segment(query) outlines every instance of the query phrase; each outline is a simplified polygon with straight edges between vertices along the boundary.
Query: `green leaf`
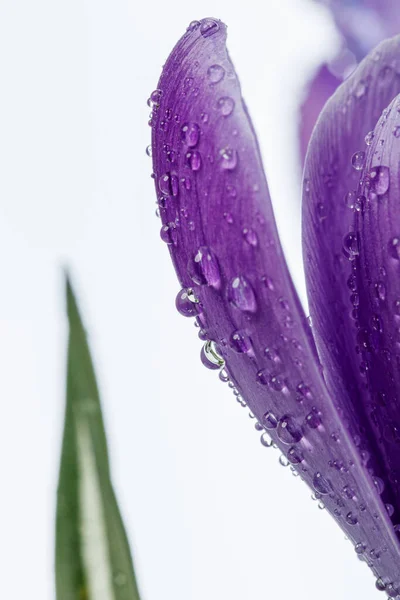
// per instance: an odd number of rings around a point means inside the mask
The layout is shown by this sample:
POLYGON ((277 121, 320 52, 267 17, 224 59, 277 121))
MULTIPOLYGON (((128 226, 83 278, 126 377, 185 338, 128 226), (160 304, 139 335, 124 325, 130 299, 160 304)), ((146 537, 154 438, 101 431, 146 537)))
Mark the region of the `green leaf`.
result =
POLYGON ((56 590, 57 600, 140 600, 129 545, 111 481, 107 445, 97 384, 86 336, 70 281, 67 276, 66 287, 69 330, 66 409, 58 489, 56 523, 56 590))

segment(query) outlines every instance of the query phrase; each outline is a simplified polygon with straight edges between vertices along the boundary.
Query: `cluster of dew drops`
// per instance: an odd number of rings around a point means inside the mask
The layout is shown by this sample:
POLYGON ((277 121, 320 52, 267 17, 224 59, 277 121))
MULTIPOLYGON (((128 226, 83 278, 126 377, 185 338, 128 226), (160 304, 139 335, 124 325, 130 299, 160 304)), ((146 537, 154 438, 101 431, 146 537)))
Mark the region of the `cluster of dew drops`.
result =
MULTIPOLYGON (((199 338, 204 342, 200 355, 202 363, 209 369, 219 371, 219 379, 228 385, 240 406, 246 408, 247 404, 230 378, 224 359, 217 344, 206 336, 201 305, 192 288, 185 288, 180 290, 176 298, 176 307, 179 313, 186 317, 194 317, 199 338)), ((301 431, 288 422, 289 416, 279 420, 272 412, 267 412, 263 417, 262 425, 256 418, 254 426, 257 432, 261 432, 260 439, 262 445, 267 448, 279 448, 267 431, 276 429, 279 438, 286 444, 297 443, 302 437, 301 431)), ((182 141, 187 145, 186 162, 192 171, 198 171, 202 164, 201 154, 196 149, 200 136, 200 126, 196 123, 184 123, 181 127, 182 141)), ((367 176, 370 188, 368 200, 372 201, 385 194, 389 190, 390 178, 388 167, 381 166, 373 169, 367 176)), ((160 218, 160 207, 165 209, 168 196, 178 196, 179 182, 177 176, 166 174, 159 177, 158 186, 163 196, 157 200, 156 216, 160 218)), ((331 484, 317 471, 313 478, 314 492, 311 497, 321 510, 325 508, 323 497, 331 492, 331 484)), ((280 454, 279 463, 284 467, 289 467, 294 477, 298 477, 299 473, 294 466, 302 462, 303 458, 301 452, 292 445, 287 454, 280 454)), ((343 239, 343 253, 352 262, 359 254, 359 243, 357 234, 351 231, 343 239)), ((191 31, 200 28, 200 32, 205 38, 219 30, 219 23, 212 19, 207 19, 202 22, 192 21, 186 30, 191 31)), ((364 208, 367 199, 355 191, 349 191, 345 197, 345 202, 349 209, 360 213, 364 208)), ((233 170, 237 163, 237 152, 230 148, 224 148, 220 150, 221 165, 223 169, 233 170)), ((246 335, 236 330, 231 337, 231 344, 237 352, 248 352, 250 342, 246 335)), ((151 110, 149 121, 150 128, 154 123, 154 116, 160 105, 162 90, 157 88, 151 93, 147 103, 151 110)), ((218 84, 225 77, 225 69, 220 65, 215 64, 208 68, 207 75, 212 84, 218 84)), ((230 116, 235 108, 234 100, 229 97, 221 97, 218 101, 218 108, 224 117, 230 116)), ((354 272, 348 280, 353 307, 353 318, 357 319, 358 294, 356 288, 356 277, 354 272)), ((167 224, 161 228, 161 238, 168 244, 175 243, 176 239, 175 224, 167 224)), ((357 171, 363 170, 365 159, 365 151, 359 151, 354 154, 351 161, 353 168, 357 171)), ((390 598, 398 595, 392 584, 387 584, 379 577, 376 581, 376 588, 387 593, 390 598)), ((314 407, 305 420, 311 428, 317 428, 321 423, 319 411, 314 407)), ((267 383, 280 392, 283 388, 284 384, 279 377, 263 382, 263 370, 257 375, 261 383, 267 383)), ((400 239, 396 237, 389 244, 389 251, 394 258, 400 261, 400 239)), ((258 241, 254 230, 246 230, 243 235, 251 245, 257 245, 258 241)), ((363 559, 366 548, 363 542, 355 544, 355 551, 359 558, 363 559)), ((172 164, 176 159, 176 153, 170 147, 164 147, 168 159, 172 164)), ((378 297, 382 300, 385 295, 384 283, 378 282, 376 288, 378 297)), ((355 92, 359 99, 366 92, 367 87, 362 82, 355 92)), ((357 524, 357 517, 352 512, 346 516, 347 523, 351 525, 357 524)), ((165 129, 167 121, 172 119, 172 112, 168 109, 165 116, 166 121, 161 121, 160 127, 165 129)), ((374 132, 369 132, 365 138, 365 143, 370 146, 374 138, 374 132)), ((181 182, 189 191, 190 187, 190 179, 182 178, 181 182)), ((325 214, 323 205, 318 205, 320 220, 324 218, 325 214)), ((394 128, 393 134, 396 138, 400 138, 400 125, 394 128)), ((146 147, 146 155, 152 157, 152 148, 151 144, 146 147)), ((208 115, 202 112, 201 119, 204 124, 208 122, 208 115)), ((299 384, 305 388, 297 391, 307 394, 306 384, 299 384)), ((396 311, 400 316, 400 299, 396 307, 396 311)), ((178 114, 173 117, 176 123, 181 122, 178 114)), ((239 297, 250 298, 241 290, 239 297)), ((192 85, 193 80, 188 77, 187 86, 192 85)), ((309 183, 305 180, 306 191, 310 190, 309 183)), ((250 410, 249 415, 251 419, 255 419, 255 415, 250 410)), ((245 278, 239 284, 246 286, 245 278)), ((189 223, 189 229, 194 228, 194 224, 189 223)), ((203 248, 203 254, 207 254, 207 249, 203 248)), ((207 256, 212 261, 212 254, 207 256)))

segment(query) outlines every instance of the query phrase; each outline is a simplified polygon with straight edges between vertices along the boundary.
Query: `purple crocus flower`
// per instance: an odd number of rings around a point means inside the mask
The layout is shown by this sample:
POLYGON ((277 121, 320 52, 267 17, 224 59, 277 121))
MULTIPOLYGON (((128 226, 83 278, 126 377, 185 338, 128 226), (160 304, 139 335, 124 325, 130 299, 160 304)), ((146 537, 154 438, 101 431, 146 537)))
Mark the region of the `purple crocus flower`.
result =
POLYGON ((220 378, 231 386, 256 417, 263 445, 276 444, 282 453, 281 462, 292 465, 353 542, 356 552, 373 569, 378 589, 385 590, 390 597, 400 597, 400 544, 397 533, 400 521, 400 277, 400 212, 399 208, 400 128, 400 37, 383 42, 337 90, 325 108, 312 135, 305 166, 303 201, 304 255, 312 325, 306 319, 289 274, 279 240, 257 141, 226 46, 226 25, 211 18, 191 23, 165 64, 157 89, 151 94, 153 171, 162 225, 161 238, 167 244, 182 288, 175 302, 180 313, 197 319, 203 344, 202 361, 211 368, 220 369, 220 378))

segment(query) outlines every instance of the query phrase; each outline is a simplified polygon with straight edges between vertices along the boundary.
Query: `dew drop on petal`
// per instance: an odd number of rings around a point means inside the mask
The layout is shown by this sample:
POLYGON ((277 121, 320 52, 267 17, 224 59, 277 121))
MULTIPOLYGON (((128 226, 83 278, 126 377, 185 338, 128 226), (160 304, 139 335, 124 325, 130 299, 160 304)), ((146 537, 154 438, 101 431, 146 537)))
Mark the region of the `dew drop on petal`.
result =
POLYGON ((299 442, 302 438, 302 434, 301 430, 297 425, 293 418, 287 415, 280 419, 278 425, 277 430, 278 436, 281 441, 286 444, 293 444, 299 442))
POLYGON ((359 255, 359 240, 358 236, 356 232, 350 232, 344 237, 343 244, 343 250, 345 254, 349 260, 353 260, 357 256, 359 255))
POLYGON ((261 436, 260 437, 261 444, 265 447, 271 447, 273 444, 273 442, 271 438, 267 432, 263 432, 261 436))
POLYGON ((199 152, 195 150, 194 150, 187 153, 186 152, 186 157, 187 163, 193 172, 194 171, 198 171, 201 167, 202 162, 201 160, 201 156, 199 152))
POLYGON ((351 160, 352 165, 355 170, 359 171, 363 169, 365 158, 365 152, 363 151, 359 151, 355 153, 354 153, 351 160))
POLYGON ((202 246, 198 250, 193 259, 190 259, 188 265, 188 271, 189 275, 194 282, 199 285, 208 285, 219 289, 221 282, 219 266, 216 258, 210 249, 206 246, 202 246))
POLYGON ((208 368, 214 370, 220 369, 225 363, 223 359, 215 342, 209 340, 205 342, 205 343, 201 351, 201 360, 204 365, 208 368))
POLYGON ((354 513, 350 512, 346 515, 346 522, 350 525, 356 525, 358 522, 357 516, 354 513))
POLYGON ((231 334, 230 339, 230 345, 233 350, 238 353, 247 353, 251 348, 251 341, 248 335, 244 331, 236 330, 231 334))
POLYGON ((219 24, 216 20, 212 19, 205 19, 201 21, 200 30, 201 35, 206 38, 210 36, 215 34, 219 29, 220 28, 219 24))
POLYGON ((233 170, 237 167, 238 157, 236 150, 231 148, 227 147, 222 149, 221 149, 219 153, 220 157, 220 162, 222 169, 227 170, 233 170))
POLYGON ((182 126, 181 130, 181 134, 182 140, 187 146, 191 148, 197 146, 200 136, 200 129, 197 123, 192 122, 190 123, 186 123, 182 126))
POLYGON ((374 137, 374 131, 369 131, 365 137, 365 142, 367 146, 370 146, 372 144, 374 137))
POLYGON ((231 115, 234 109, 235 103, 233 99, 231 97, 227 96, 228 97, 222 97, 218 100, 217 105, 218 108, 221 114, 225 117, 231 115))
POLYGON ((224 78, 225 74, 225 70, 221 65, 215 64, 213 65, 212 65, 208 68, 207 73, 209 79, 213 84, 218 83, 224 78))
POLYGON ((396 236, 391 239, 388 245, 388 247, 389 253, 391 257, 397 260, 400 260, 400 238, 396 236))
POLYGON ((324 495, 328 494, 332 491, 332 487, 330 482, 319 472, 314 473, 313 482, 313 486, 316 491, 320 494, 324 495))
POLYGON ((198 313, 198 302, 195 298, 193 292, 190 287, 181 289, 176 298, 175 304, 178 311, 181 315, 188 317, 196 316, 198 313))
POLYGON ((258 237, 256 231, 250 228, 244 228, 242 233, 245 240, 249 245, 253 247, 257 247, 258 245, 258 237))
POLYGON ((257 309, 257 303, 254 291, 249 281, 243 276, 238 276, 233 278, 229 285, 228 294, 228 298, 232 305, 244 312, 249 312, 254 313, 257 309))
POLYGON ((175 223, 171 222, 170 223, 163 225, 160 231, 160 236, 163 241, 167 244, 169 245, 176 244, 177 240, 177 232, 175 223))
POLYGON ((278 423, 278 419, 276 417, 272 412, 268 411, 263 416, 262 422, 263 426, 267 429, 274 429, 276 428, 278 423))

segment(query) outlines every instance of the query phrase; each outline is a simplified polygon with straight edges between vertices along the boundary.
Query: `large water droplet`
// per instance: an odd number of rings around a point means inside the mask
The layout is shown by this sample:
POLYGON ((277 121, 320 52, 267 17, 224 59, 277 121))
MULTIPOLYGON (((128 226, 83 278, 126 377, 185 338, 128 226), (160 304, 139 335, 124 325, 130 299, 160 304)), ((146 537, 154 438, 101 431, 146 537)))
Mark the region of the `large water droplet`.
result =
POLYGON ((380 577, 376 580, 375 584, 376 588, 380 591, 385 591, 386 587, 386 585, 382 578, 380 577))
POLYGON ((182 126, 181 130, 181 134, 182 140, 188 147, 195 147, 199 141, 200 135, 200 129, 198 124, 193 122, 189 122, 191 123, 186 123, 182 126))
POLYGON ((190 258, 188 265, 188 271, 189 275, 194 282, 199 285, 207 285, 219 288, 221 283, 219 266, 216 258, 209 248, 205 246, 201 246, 192 260, 190 258))
POLYGON ((218 22, 216 20, 212 19, 203 19, 201 22, 200 28, 200 32, 203 37, 208 37, 214 34, 218 31, 220 27, 218 22))
POLYGON ((356 525, 358 522, 357 516, 354 513, 350 512, 346 515, 346 520, 349 525, 356 525))
POLYGON ((201 359, 203 364, 208 368, 213 370, 220 369, 225 363, 224 359, 223 359, 215 342, 207 340, 204 345, 201 352, 201 359))
POLYGON ((301 430, 297 425, 294 419, 287 415, 280 419, 277 429, 278 436, 281 441, 286 444, 293 444, 299 442, 302 438, 302 434, 301 430))
POLYGON ((278 423, 278 419, 276 417, 272 412, 268 411, 263 416, 262 422, 263 426, 267 429, 274 429, 276 428, 278 423))
POLYGON ((193 150, 187 153, 186 154, 186 159, 189 166, 192 170, 193 171, 198 171, 201 167, 202 162, 200 153, 196 150, 193 150))
POLYGON ((230 339, 230 347, 238 353, 247 353, 251 348, 251 341, 248 335, 244 331, 236 330, 231 334, 230 339))
POLYGON ((378 196, 384 195, 388 191, 390 184, 390 172, 388 167, 384 166, 379 166, 373 168, 369 173, 369 179, 373 184, 373 188, 375 192, 378 196))
POLYGON ((208 74, 209 79, 213 84, 218 83, 224 78, 225 74, 225 70, 221 65, 215 64, 209 67, 207 71, 207 76, 208 74))
POLYGON ((198 313, 198 301, 195 299, 192 288, 182 288, 178 294, 175 302, 178 312, 184 316, 189 317, 196 316, 198 313))
POLYGON ((167 244, 169 245, 174 244, 176 244, 177 240, 177 229, 175 223, 171 222, 170 223, 163 225, 160 231, 160 236, 163 241, 167 244))
POLYGON ((258 243, 258 237, 256 231, 250 228, 245 227, 243 230, 243 236, 245 240, 249 245, 253 247, 257 247, 258 243))
POLYGON ((321 420, 320 418, 318 409, 315 407, 313 407, 310 413, 306 416, 305 421, 308 426, 313 429, 314 429, 318 428, 321 424, 321 420))
POLYGON ((260 437, 261 444, 265 447, 271 447, 273 444, 273 442, 271 438, 267 432, 263 432, 261 436, 260 437))
POLYGON ((330 482, 319 472, 314 473, 313 482, 313 486, 316 491, 320 494, 324 495, 328 494, 332 491, 332 487, 330 482))
POLYGON ((345 254, 349 260, 354 260, 355 257, 359 255, 359 240, 358 236, 356 232, 350 232, 344 237, 343 244, 343 250, 345 254))
POLYGON ((219 155, 220 153, 220 161, 221 167, 225 170, 233 170, 237 167, 238 157, 236 150, 231 148, 227 147, 220 150, 219 155))
POLYGON ((365 153, 364 151, 360 151, 353 154, 351 161, 353 168, 358 171, 362 170, 362 169, 364 165, 365 157, 365 153))
POLYGON ((161 193, 167 196, 177 196, 179 191, 179 185, 178 178, 174 175, 170 173, 165 173, 159 177, 158 184, 161 193))
POLYGON ((235 103, 233 99, 231 97, 227 96, 228 97, 222 97, 218 100, 217 105, 218 108, 221 114, 225 117, 231 115, 234 109, 235 103))
POLYGON ((257 304, 255 295, 252 287, 249 281, 243 276, 236 276, 230 283, 228 290, 228 299, 235 307, 242 311, 254 313, 257 309, 257 304))

